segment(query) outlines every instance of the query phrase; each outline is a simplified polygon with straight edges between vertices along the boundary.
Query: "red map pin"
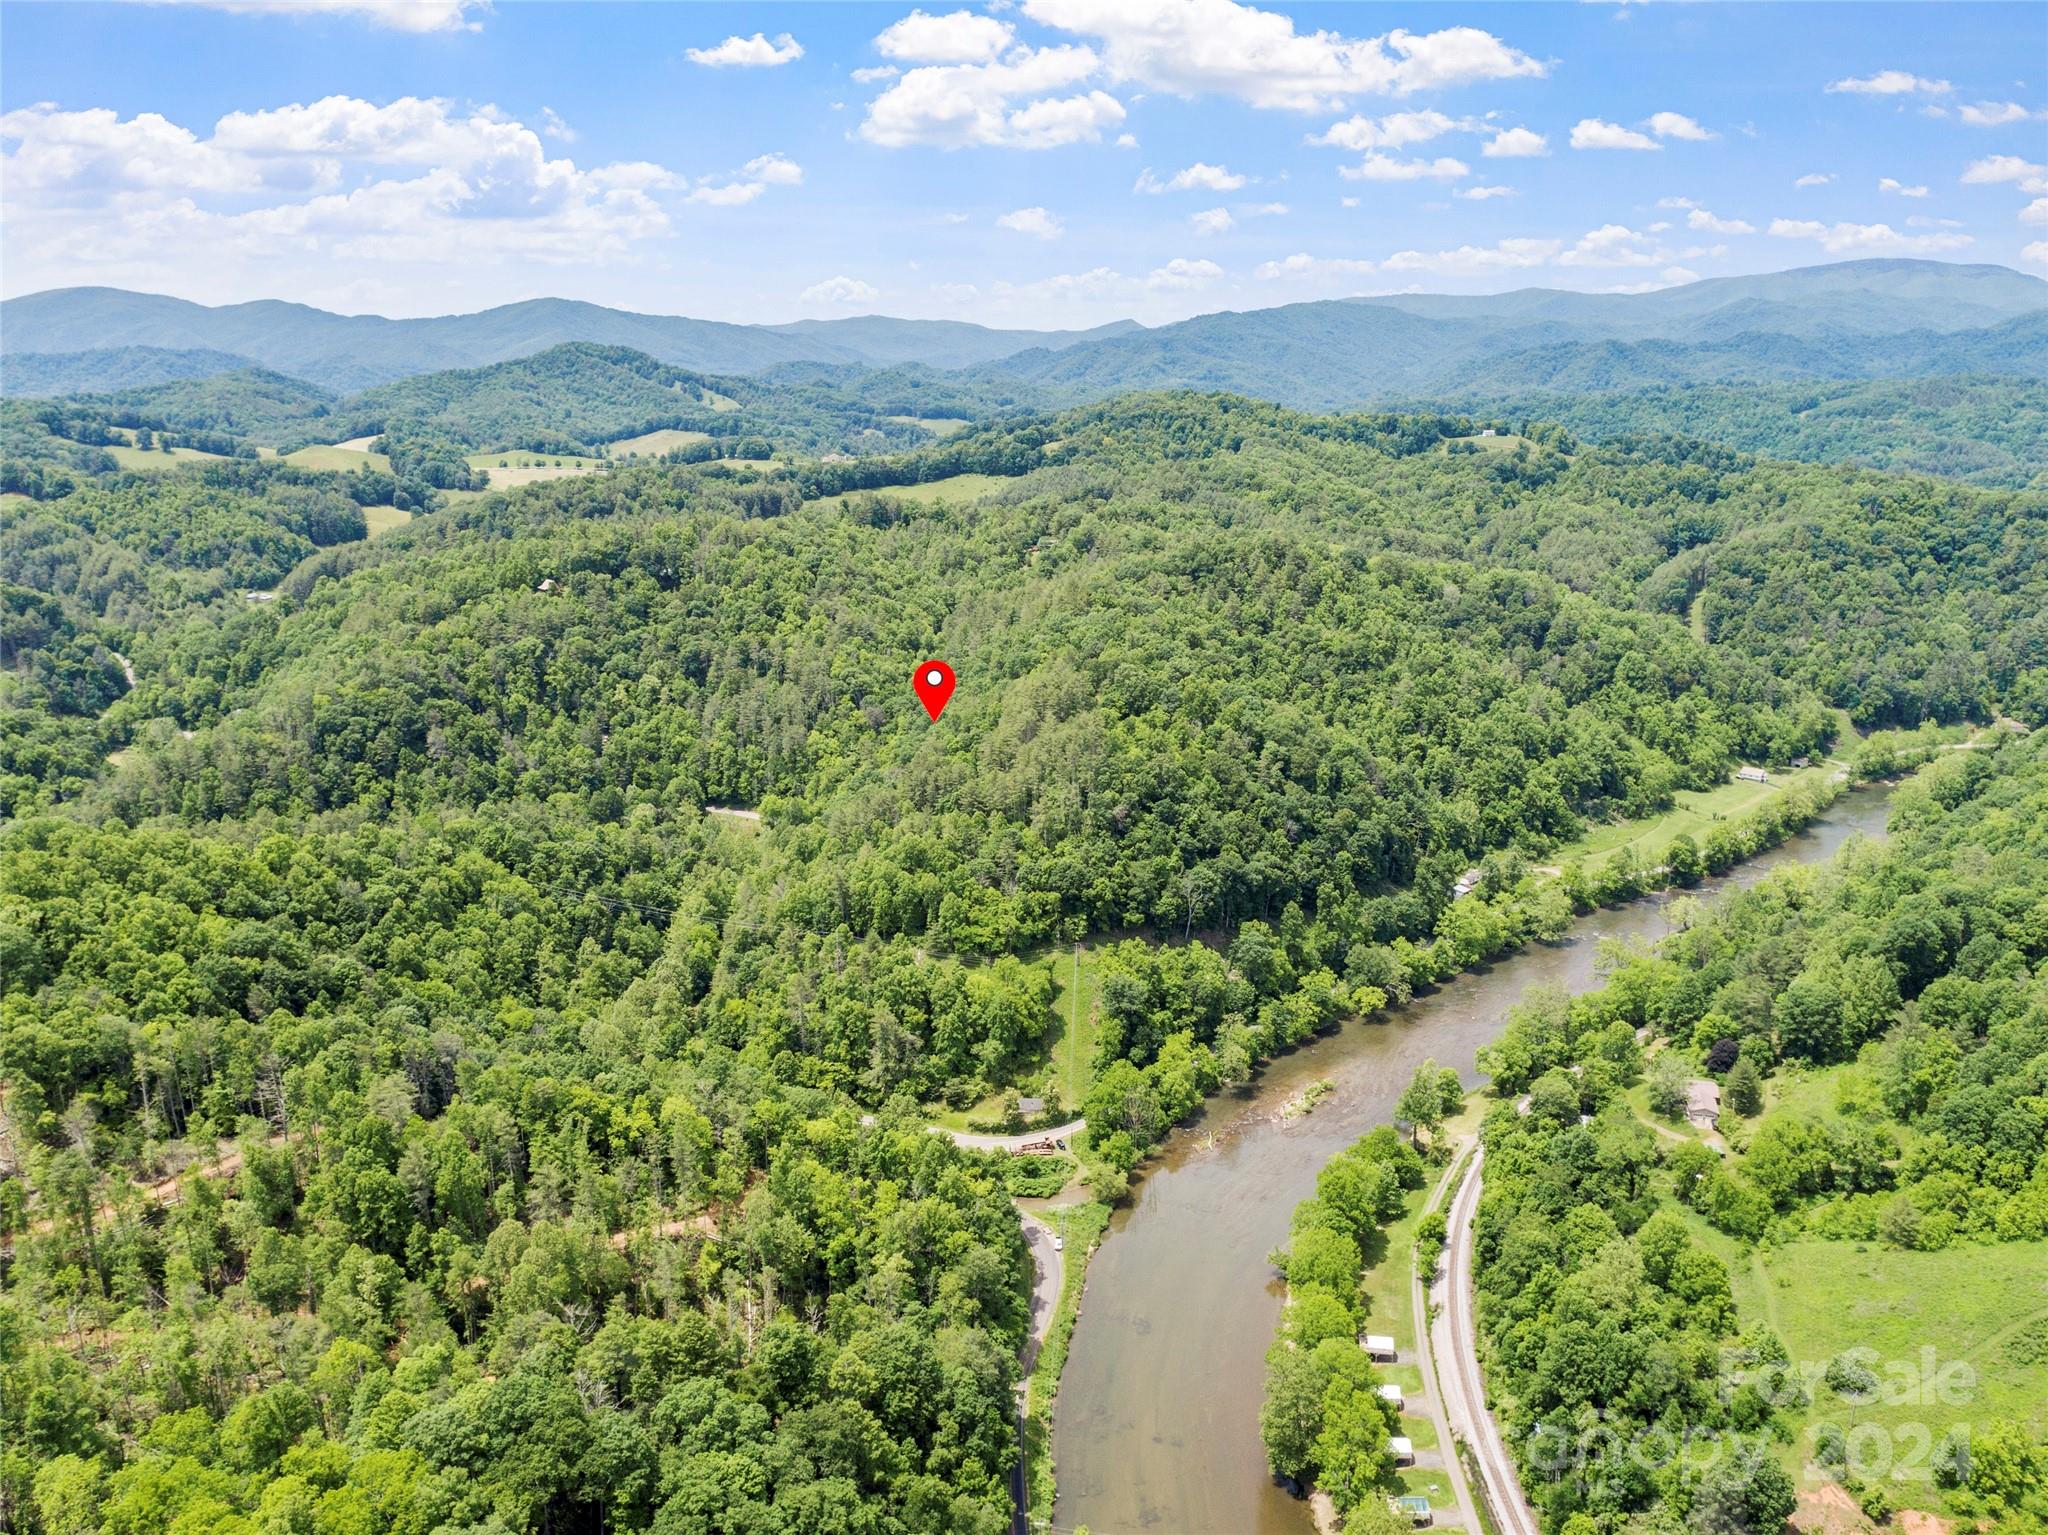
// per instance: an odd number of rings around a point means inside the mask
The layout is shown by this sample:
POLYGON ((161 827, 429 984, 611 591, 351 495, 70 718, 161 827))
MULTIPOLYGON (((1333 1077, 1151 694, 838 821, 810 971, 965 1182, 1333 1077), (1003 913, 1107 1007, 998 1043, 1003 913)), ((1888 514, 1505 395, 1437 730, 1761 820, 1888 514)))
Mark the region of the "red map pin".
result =
POLYGON ((944 710, 954 691, 956 683, 955 674, 945 661, 933 659, 920 664, 913 675, 913 687, 932 720, 936 721, 944 710))

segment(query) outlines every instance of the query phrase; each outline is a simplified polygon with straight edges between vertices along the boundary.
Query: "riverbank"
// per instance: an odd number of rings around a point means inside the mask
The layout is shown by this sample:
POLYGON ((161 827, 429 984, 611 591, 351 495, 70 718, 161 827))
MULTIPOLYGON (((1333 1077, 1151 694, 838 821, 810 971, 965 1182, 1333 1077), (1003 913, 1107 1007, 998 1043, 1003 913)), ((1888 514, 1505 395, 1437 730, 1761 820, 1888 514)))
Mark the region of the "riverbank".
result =
MULTIPOLYGON (((1263 1259, 1286 1239, 1290 1211, 1314 1189, 1316 1170, 1375 1125, 1391 1122, 1400 1092, 1426 1057, 1472 1078, 1474 1053, 1498 1034, 1504 1014, 1532 984, 1578 993, 1600 984, 1598 953, 1605 942, 1650 943, 1670 932, 1665 901, 1639 900, 1590 914, 1561 936, 1464 973, 1371 1022, 1355 1021, 1268 1064, 1255 1083, 1214 1096, 1157 1151, 1093 1259, 1087 1309, 1079 1319, 1058 1393, 1052 1441, 1059 1468, 1058 1529, 1085 1524, 1101 1532, 1165 1527, 1191 1535, 1298 1535, 1311 1527, 1306 1507, 1272 1482, 1257 1435, 1265 1352, 1281 1303, 1281 1288, 1263 1259), (1288 1119, 1281 1111, 1308 1083, 1321 1077, 1335 1084, 1313 1113, 1288 1119)), ((1883 833, 1888 790, 1855 788, 1771 851, 1691 890, 1700 897, 1755 882, 1777 867, 1824 861, 1852 835, 1883 833)))
POLYGON ((1031 1530, 1048 1529, 1056 1494, 1052 1448, 1052 1420, 1060 1382, 1080 1308, 1090 1262, 1112 1215, 1109 1206, 1093 1201, 1061 1206, 1036 1202, 1026 1217, 1048 1226, 1062 1239, 1064 1268, 1060 1290, 1053 1303, 1050 1320, 1023 1382, 1021 1430, 1026 1515, 1031 1530))

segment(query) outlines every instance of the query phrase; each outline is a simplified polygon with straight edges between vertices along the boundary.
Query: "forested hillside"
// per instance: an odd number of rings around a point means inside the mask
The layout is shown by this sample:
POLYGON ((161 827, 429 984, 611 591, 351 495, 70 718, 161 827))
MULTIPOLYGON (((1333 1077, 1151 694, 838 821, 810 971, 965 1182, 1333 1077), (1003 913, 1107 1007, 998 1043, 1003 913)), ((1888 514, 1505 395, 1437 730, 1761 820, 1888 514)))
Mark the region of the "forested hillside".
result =
POLYGON ((1940 761, 1897 793, 1887 844, 1851 847, 1826 871, 1794 871, 1707 907, 1655 955, 1629 955, 1601 993, 1532 999, 1481 1059, 1502 1098, 1528 1094, 1526 1115, 1505 1103, 1490 1115, 1476 1269, 1494 1382, 1531 1491, 1551 1519, 1713 1503, 1739 1528, 1776 1529, 1792 1498, 1773 1435, 1881 1514, 1903 1502, 2038 1529, 2048 1448, 2038 1323, 2025 1292, 1972 1293, 1974 1271, 2048 1274, 2048 856, 2048 751, 2039 737, 1940 761), (1628 1110, 1627 1091, 1643 1071, 1636 1030, 1650 1034, 1648 1107, 1676 1120, 1692 1073, 1719 1080, 1733 1157, 1669 1131, 1657 1137, 1628 1110), (1845 1434, 1901 1365, 1882 1356, 1889 1316, 1912 1313, 1918 1371, 1966 1356, 1973 1388, 1959 1395, 1887 1395, 1865 1432, 1845 1434), (1730 1448, 1704 1477, 1645 1465, 1633 1446, 1656 1424, 1718 1435, 1730 1448), (1757 1296, 1720 1235, 1760 1246, 1759 1273, 1779 1248, 1796 1276, 1757 1296), (1866 1245, 1956 1260, 1869 1266, 1866 1245), (1848 1348, 1808 1320, 1849 1309, 1848 1348), (1714 1355, 1733 1344, 1740 1374, 1715 1381, 1714 1355))
POLYGON ((236 1533, 253 1524, 808 1530, 999 1527, 1026 1260, 996 1175, 910 1119, 1037 1079, 1057 1024, 1038 948, 1092 934, 1135 938, 1106 954, 1087 1110, 1115 1172, 1209 1092, 1274 1050, 1570 918, 1452 894, 1467 866, 1522 870, 1596 824, 1722 783, 1734 765, 1824 753, 1845 727, 2042 710, 2042 497, 1647 442, 1590 448, 1558 430, 1483 440, 1456 416, 1307 416, 1230 397, 1162 395, 1001 422, 901 456, 752 465, 647 463, 454 501, 367 541, 368 479, 261 459, 105 474, 0 507, 7 616, 0 847, 0 1228, 8 1237, 0 1402, 13 1422, 0 1482, 38 1528, 236 1533), (961 691, 935 724, 909 694, 909 669, 932 653, 952 661, 961 691))

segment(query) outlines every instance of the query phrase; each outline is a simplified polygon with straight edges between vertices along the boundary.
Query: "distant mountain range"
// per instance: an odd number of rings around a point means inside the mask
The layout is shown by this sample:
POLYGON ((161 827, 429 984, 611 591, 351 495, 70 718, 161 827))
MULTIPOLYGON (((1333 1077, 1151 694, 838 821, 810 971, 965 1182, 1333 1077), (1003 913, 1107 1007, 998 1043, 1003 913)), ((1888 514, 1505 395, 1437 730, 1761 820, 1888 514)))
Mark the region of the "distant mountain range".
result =
POLYGON ((0 390, 14 396, 108 391, 257 367, 346 394, 409 377, 521 359, 568 342, 628 348, 668 365, 716 375, 790 374, 799 364, 844 369, 938 369, 972 390, 1062 403, 1142 388, 1226 389, 1315 409, 1434 397, 1471 399, 1686 385, 1979 375, 2048 378, 2048 282, 1997 266, 1911 261, 1862 261, 1695 283, 1639 295, 1593 295, 1532 288, 1490 296, 1405 295, 1307 303, 1203 316, 1149 329, 1127 321, 1087 331, 1036 332, 877 316, 761 326, 637 314, 566 300, 535 300, 469 315, 405 320, 340 315, 274 300, 215 308, 107 287, 52 290, 0 304, 0 390))

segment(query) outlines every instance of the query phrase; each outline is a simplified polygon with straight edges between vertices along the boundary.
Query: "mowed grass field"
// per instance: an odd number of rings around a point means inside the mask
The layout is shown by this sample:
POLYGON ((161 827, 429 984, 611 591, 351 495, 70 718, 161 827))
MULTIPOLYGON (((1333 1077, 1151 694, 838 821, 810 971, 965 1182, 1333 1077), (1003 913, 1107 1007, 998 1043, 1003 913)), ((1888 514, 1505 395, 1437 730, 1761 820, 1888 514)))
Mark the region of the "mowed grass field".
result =
POLYGON ((351 472, 365 468, 372 468, 389 473, 390 461, 387 455, 348 445, 312 445, 284 455, 284 462, 309 469, 351 472))
POLYGON ((1011 482, 1008 477, 974 473, 966 473, 938 480, 852 492, 839 497, 823 498, 818 505, 837 501, 843 511, 855 497, 876 494, 926 505, 947 502, 961 504, 975 500, 1011 482))
POLYGON ((607 460, 591 456, 566 453, 542 453, 515 450, 511 451, 469 454, 465 460, 471 467, 493 469, 531 467, 559 467, 583 469, 601 467, 607 460))
POLYGON ((612 455, 617 459, 636 453, 642 456, 659 456, 682 446, 711 440, 708 433, 681 429, 662 429, 619 440, 609 444, 612 455))
POLYGON ((145 450, 123 445, 112 445, 105 449, 116 461, 122 469, 144 472, 164 471, 182 463, 197 461, 220 461, 224 456, 183 447, 174 448, 167 453, 159 449, 145 450))
POLYGON ((413 515, 410 511, 393 506, 368 506, 363 509, 369 537, 373 539, 396 528, 404 526, 411 521, 413 515))
POLYGON ((943 438, 957 433, 971 424, 967 419, 893 415, 883 418, 895 424, 915 426, 943 438))
POLYGON ((1700 839, 1716 822, 1735 818, 1791 785, 1822 782, 1835 770, 1824 765, 1773 775, 1766 784, 1735 780, 1708 791, 1679 791, 1672 809, 1655 817, 1595 826, 1585 835, 1549 854, 1545 862, 1560 865, 1574 858, 1593 860, 1629 846, 1644 863, 1660 863, 1672 840, 1682 833, 1700 839))

